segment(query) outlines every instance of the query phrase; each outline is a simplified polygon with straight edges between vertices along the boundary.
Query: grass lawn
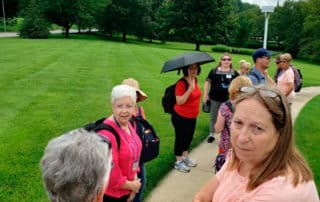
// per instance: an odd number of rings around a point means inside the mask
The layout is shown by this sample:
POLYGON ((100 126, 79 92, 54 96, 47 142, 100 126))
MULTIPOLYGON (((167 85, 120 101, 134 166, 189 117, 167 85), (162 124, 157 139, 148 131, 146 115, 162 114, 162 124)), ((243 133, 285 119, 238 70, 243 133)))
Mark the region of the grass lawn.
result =
POLYGON ((318 122, 318 117, 320 113, 320 106, 319 108, 320 100, 320 96, 316 96, 304 107, 299 115, 294 127, 295 131, 295 141, 298 147, 308 162, 310 166, 313 171, 319 195, 320 193, 320 166, 319 162, 320 156, 318 143, 320 142, 320 128, 318 122))
MULTIPOLYGON (((180 77, 174 72, 160 74, 161 67, 166 60, 177 55, 194 49, 194 45, 185 43, 156 43, 152 44, 135 41, 122 42, 112 41, 90 36, 76 35, 71 35, 71 39, 63 39, 58 36, 45 40, 10 38, 0 38, 0 92, 1 96, 0 103, 0 196, 3 201, 47 201, 40 175, 39 162, 48 140, 69 130, 80 127, 86 123, 111 114, 110 93, 113 86, 120 83, 124 78, 133 77, 138 80, 143 91, 150 97, 142 104, 145 109, 147 117, 154 126, 161 139, 161 147, 160 156, 155 160, 147 164, 147 182, 146 195, 172 167, 174 162, 173 149, 174 135, 170 120, 170 116, 164 113, 161 106, 161 97, 166 87, 174 82, 180 77)), ((303 71, 305 86, 320 85, 319 75, 320 69, 317 65, 301 61, 294 61, 303 71)), ((197 123, 197 131, 192 146, 193 147, 200 143, 208 135, 208 114, 201 113, 197 123)), ((211 67, 217 65, 216 62, 202 66, 202 74, 198 77, 201 87, 211 67)), ((233 54, 234 67, 238 67, 238 61, 243 58, 252 61, 250 56, 233 54)), ((201 49, 207 51, 218 60, 221 54, 210 51, 212 47, 202 45, 201 49)), ((319 128, 317 123, 302 119, 304 123, 308 123, 309 128, 319 128)), ((303 137, 309 137, 311 131, 302 130, 296 133, 303 137)), ((272 62, 270 70, 271 76, 275 71, 275 66, 272 62)), ((317 115, 315 112, 309 119, 316 120, 317 115)), ((312 144, 316 143, 308 138, 305 140, 312 144)), ((313 153, 318 151, 312 149, 313 153)))

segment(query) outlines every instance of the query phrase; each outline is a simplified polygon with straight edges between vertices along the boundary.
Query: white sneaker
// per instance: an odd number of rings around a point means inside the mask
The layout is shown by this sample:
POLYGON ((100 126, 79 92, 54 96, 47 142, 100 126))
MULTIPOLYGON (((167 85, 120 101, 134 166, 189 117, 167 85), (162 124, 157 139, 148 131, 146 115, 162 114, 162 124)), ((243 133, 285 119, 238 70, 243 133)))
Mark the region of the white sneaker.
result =
POLYGON ((196 167, 197 165, 197 163, 195 161, 191 159, 187 156, 188 157, 183 157, 183 160, 182 161, 189 167, 196 167))
POLYGON ((183 160, 179 161, 176 161, 174 165, 174 168, 181 172, 187 173, 190 172, 190 168, 187 166, 183 160))

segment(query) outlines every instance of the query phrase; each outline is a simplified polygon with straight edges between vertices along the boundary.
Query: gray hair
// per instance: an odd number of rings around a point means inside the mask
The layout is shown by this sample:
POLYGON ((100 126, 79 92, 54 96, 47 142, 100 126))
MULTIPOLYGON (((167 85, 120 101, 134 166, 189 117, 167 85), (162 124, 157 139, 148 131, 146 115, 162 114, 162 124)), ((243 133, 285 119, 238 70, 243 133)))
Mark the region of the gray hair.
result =
POLYGON ((89 132, 84 129, 76 129, 53 139, 48 144, 40 163, 42 173, 42 177, 49 199, 53 202, 63 202, 61 201, 76 202, 93 201, 95 198, 102 190, 108 182, 111 166, 111 159, 112 157, 109 143, 102 137, 93 132, 89 132))
POLYGON ((127 97, 131 97, 134 104, 136 104, 137 96, 135 88, 132 87, 128 85, 125 84, 121 84, 116 86, 112 89, 111 96, 111 102, 113 105, 115 101, 120 98, 127 97))

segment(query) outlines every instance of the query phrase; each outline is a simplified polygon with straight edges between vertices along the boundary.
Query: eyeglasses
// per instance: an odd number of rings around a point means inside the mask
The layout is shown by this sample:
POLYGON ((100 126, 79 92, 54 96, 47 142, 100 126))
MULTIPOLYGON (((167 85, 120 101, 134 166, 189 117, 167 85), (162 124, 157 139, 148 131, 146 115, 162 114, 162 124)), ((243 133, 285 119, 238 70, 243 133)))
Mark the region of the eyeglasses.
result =
POLYGON ((276 64, 285 63, 287 62, 285 61, 277 61, 276 64))
POLYGON ((117 105, 114 107, 118 110, 122 110, 127 109, 125 110, 130 110, 134 108, 134 105, 127 105, 119 104, 121 105, 117 105))
POLYGON ((231 58, 223 58, 220 60, 225 61, 231 61, 231 58))

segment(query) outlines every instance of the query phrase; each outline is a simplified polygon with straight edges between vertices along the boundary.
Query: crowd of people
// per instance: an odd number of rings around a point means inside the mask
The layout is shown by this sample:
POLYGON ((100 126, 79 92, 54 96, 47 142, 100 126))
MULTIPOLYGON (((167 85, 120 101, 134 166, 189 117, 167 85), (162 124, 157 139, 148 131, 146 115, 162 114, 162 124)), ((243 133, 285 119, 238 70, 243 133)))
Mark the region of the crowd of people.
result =
MULTIPOLYGON (((194 196, 193 202, 215 201, 320 201, 313 178, 312 172, 303 157, 296 148, 293 139, 293 129, 290 110, 290 105, 294 100, 294 73, 291 67, 292 56, 288 53, 280 54, 275 61, 277 68, 277 75, 273 80, 268 71, 272 54, 264 48, 259 48, 252 55, 254 66, 250 69, 250 62, 240 59, 238 71, 232 64, 232 57, 230 53, 222 53, 218 65, 209 71, 204 83, 203 94, 199 85, 198 76, 201 72, 201 66, 196 63, 181 68, 183 75, 176 84, 175 89, 176 102, 171 115, 171 120, 175 135, 173 150, 175 161, 173 167, 178 171, 185 173, 190 172, 190 168, 198 166, 196 161, 189 156, 189 150, 195 133, 197 121, 200 112, 201 98, 204 103, 210 103, 210 114, 207 143, 212 143, 220 133, 219 149, 217 153, 224 158, 216 174, 194 196)), ((142 141, 131 118, 138 115, 146 119, 145 110, 136 104, 145 100, 149 97, 139 88, 139 82, 132 78, 124 79, 121 84, 114 86, 111 93, 111 105, 112 113, 103 120, 103 124, 111 126, 119 136, 108 130, 101 130, 96 133, 80 129, 74 130, 55 138, 48 143, 41 161, 42 176, 48 196, 51 201, 84 201, 125 202, 130 201, 139 202, 143 201, 143 192, 147 180, 145 165, 141 159, 142 141)))

